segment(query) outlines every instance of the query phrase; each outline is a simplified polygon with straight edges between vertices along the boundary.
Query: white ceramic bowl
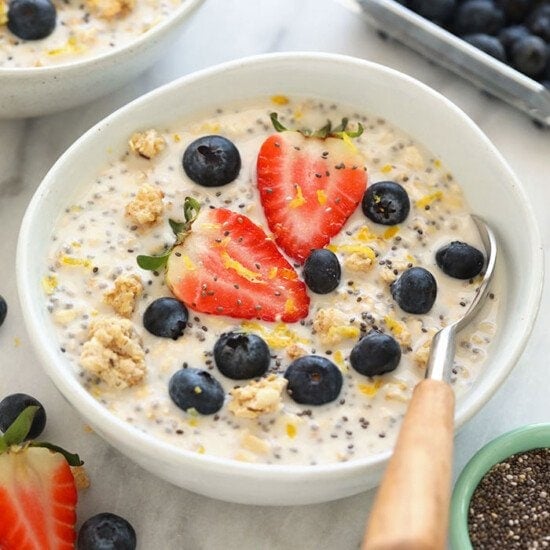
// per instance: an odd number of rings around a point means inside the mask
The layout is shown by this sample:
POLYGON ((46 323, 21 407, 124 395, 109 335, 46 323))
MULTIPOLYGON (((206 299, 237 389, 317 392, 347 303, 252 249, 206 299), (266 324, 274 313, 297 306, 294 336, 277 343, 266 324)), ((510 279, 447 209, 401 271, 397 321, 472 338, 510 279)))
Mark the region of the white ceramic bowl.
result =
POLYGON ((382 66, 352 58, 318 53, 288 53, 256 57, 219 66, 183 78, 150 93, 116 112, 87 132, 61 157, 42 182, 29 206, 22 225, 18 247, 17 267, 18 287, 27 326, 32 342, 47 372, 62 393, 104 438, 146 469, 178 485, 212 497, 244 503, 285 505, 312 503, 345 497, 376 486, 391 452, 342 463, 318 466, 294 466, 250 464, 184 451, 140 432, 109 413, 80 385, 67 358, 60 353, 52 323, 47 312, 40 277, 46 270, 46 249, 57 217, 95 176, 98 170, 125 150, 128 136, 137 128, 168 127, 175 121, 229 102, 275 94, 304 94, 337 101, 382 116, 413 136, 444 161, 462 185, 470 205, 495 229, 501 249, 497 267, 497 281, 502 296, 500 324, 482 373, 470 393, 458 402, 455 424, 460 427, 487 402, 513 367, 525 345, 535 319, 541 293, 543 268, 541 243, 532 210, 518 181, 496 149, 468 117, 444 97, 409 77, 382 66))
POLYGON ((103 54, 82 60, 44 67, 14 68, 0 68, 0 119, 40 116, 74 107, 96 99, 117 89, 151 66, 166 50, 177 36, 181 26, 204 0, 184 0, 181 6, 170 16, 159 24, 129 43, 103 54))

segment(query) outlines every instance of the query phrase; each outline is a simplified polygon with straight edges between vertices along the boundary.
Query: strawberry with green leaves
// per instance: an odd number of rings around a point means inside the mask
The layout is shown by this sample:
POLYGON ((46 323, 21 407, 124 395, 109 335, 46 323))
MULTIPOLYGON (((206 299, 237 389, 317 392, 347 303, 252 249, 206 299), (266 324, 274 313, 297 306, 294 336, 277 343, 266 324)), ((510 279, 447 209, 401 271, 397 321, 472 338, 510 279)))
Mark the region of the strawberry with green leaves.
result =
POLYGON ((305 285, 298 277, 296 272, 261 228, 244 215, 224 208, 209 209, 201 212, 199 202, 187 196, 184 205, 185 222, 169 221, 176 236, 176 244, 161 256, 137 256, 138 265, 144 269, 156 270, 166 265, 166 283, 175 296, 188 307, 198 312, 244 319, 258 319, 270 321, 296 322, 308 315, 309 300, 305 285))
POLYGON ((340 230, 362 200, 367 184, 367 176, 363 157, 351 140, 364 132, 360 123, 355 131, 347 130, 348 121, 344 118, 338 127, 333 128, 330 122, 323 128, 315 132, 287 130, 279 121, 276 113, 272 113, 271 118, 277 132, 266 139, 262 145, 257 160, 257 183, 261 201, 269 227, 275 236, 276 242, 287 255, 303 264, 312 250, 324 247, 340 230))
POLYGON ((48 443, 25 440, 30 430, 34 416, 38 410, 39 406, 29 406, 22 412, 0 438, 0 550, 73 550, 76 536, 75 532, 77 491, 71 467, 82 465, 80 458, 48 443))

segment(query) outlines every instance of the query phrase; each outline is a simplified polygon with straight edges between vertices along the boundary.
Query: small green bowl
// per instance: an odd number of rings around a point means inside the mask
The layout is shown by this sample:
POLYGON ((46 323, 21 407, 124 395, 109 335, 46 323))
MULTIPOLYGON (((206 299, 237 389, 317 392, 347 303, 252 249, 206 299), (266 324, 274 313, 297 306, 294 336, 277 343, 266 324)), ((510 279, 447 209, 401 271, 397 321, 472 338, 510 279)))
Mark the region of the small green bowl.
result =
POLYGON ((451 546, 453 550, 469 550, 473 548, 470 541, 468 527, 468 515, 470 500, 478 484, 491 467, 514 454, 537 448, 543 448, 550 447, 550 424, 541 423, 525 426, 506 433, 489 442, 472 457, 463 470, 458 479, 454 489, 451 502, 450 535, 451 546))

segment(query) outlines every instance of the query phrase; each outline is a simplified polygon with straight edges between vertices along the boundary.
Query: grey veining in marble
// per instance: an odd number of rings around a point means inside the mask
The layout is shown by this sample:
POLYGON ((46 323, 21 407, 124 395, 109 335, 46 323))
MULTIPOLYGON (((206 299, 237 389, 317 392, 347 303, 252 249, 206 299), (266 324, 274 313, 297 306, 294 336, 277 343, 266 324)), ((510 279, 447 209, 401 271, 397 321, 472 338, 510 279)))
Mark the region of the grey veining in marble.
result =
MULTIPOLYGON (((139 79, 111 96, 67 112, 33 120, 0 122, 0 293, 10 301, 8 319, 0 331, 0 395, 23 390, 42 399, 49 413, 49 422, 45 437, 78 452, 85 458, 93 486, 80 497, 79 514, 81 520, 100 511, 114 511, 128 518, 137 529, 140 549, 185 550, 331 549, 354 550, 360 545, 364 521, 373 498, 372 492, 332 503, 294 508, 261 508, 222 503, 184 491, 154 478, 92 434, 86 433, 76 413, 60 396, 41 369, 26 336, 16 296, 14 263, 17 234, 25 207, 38 183, 62 152, 89 127, 126 102, 183 74, 234 58, 271 51, 304 50, 327 51, 348 54, 380 62, 407 73, 441 91, 468 113, 487 133, 522 180, 532 200, 545 243, 549 243, 550 165, 550 132, 539 131, 526 117, 497 101, 487 97, 444 69, 435 67, 398 44, 381 40, 373 29, 334 0, 208 0, 175 43, 169 55, 139 79)), ((479 447, 500 433, 526 423, 550 421, 548 347, 550 294, 545 290, 539 319, 529 344, 516 369, 496 395, 456 438, 455 474, 479 447)))

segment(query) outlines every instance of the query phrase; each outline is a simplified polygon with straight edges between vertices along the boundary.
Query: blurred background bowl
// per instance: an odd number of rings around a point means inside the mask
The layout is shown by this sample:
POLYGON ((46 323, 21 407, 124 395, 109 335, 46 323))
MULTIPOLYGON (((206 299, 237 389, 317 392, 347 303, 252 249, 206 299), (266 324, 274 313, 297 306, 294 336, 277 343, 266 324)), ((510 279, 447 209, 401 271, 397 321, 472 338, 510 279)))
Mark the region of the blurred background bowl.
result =
POLYGON ((183 0, 182 4, 168 17, 145 33, 129 43, 103 54, 77 61, 43 67, 11 68, 0 68, 0 119, 31 117, 39 116, 71 108, 91 101, 112 92, 134 78, 155 63, 171 45, 181 31, 182 26, 204 0, 183 0))

